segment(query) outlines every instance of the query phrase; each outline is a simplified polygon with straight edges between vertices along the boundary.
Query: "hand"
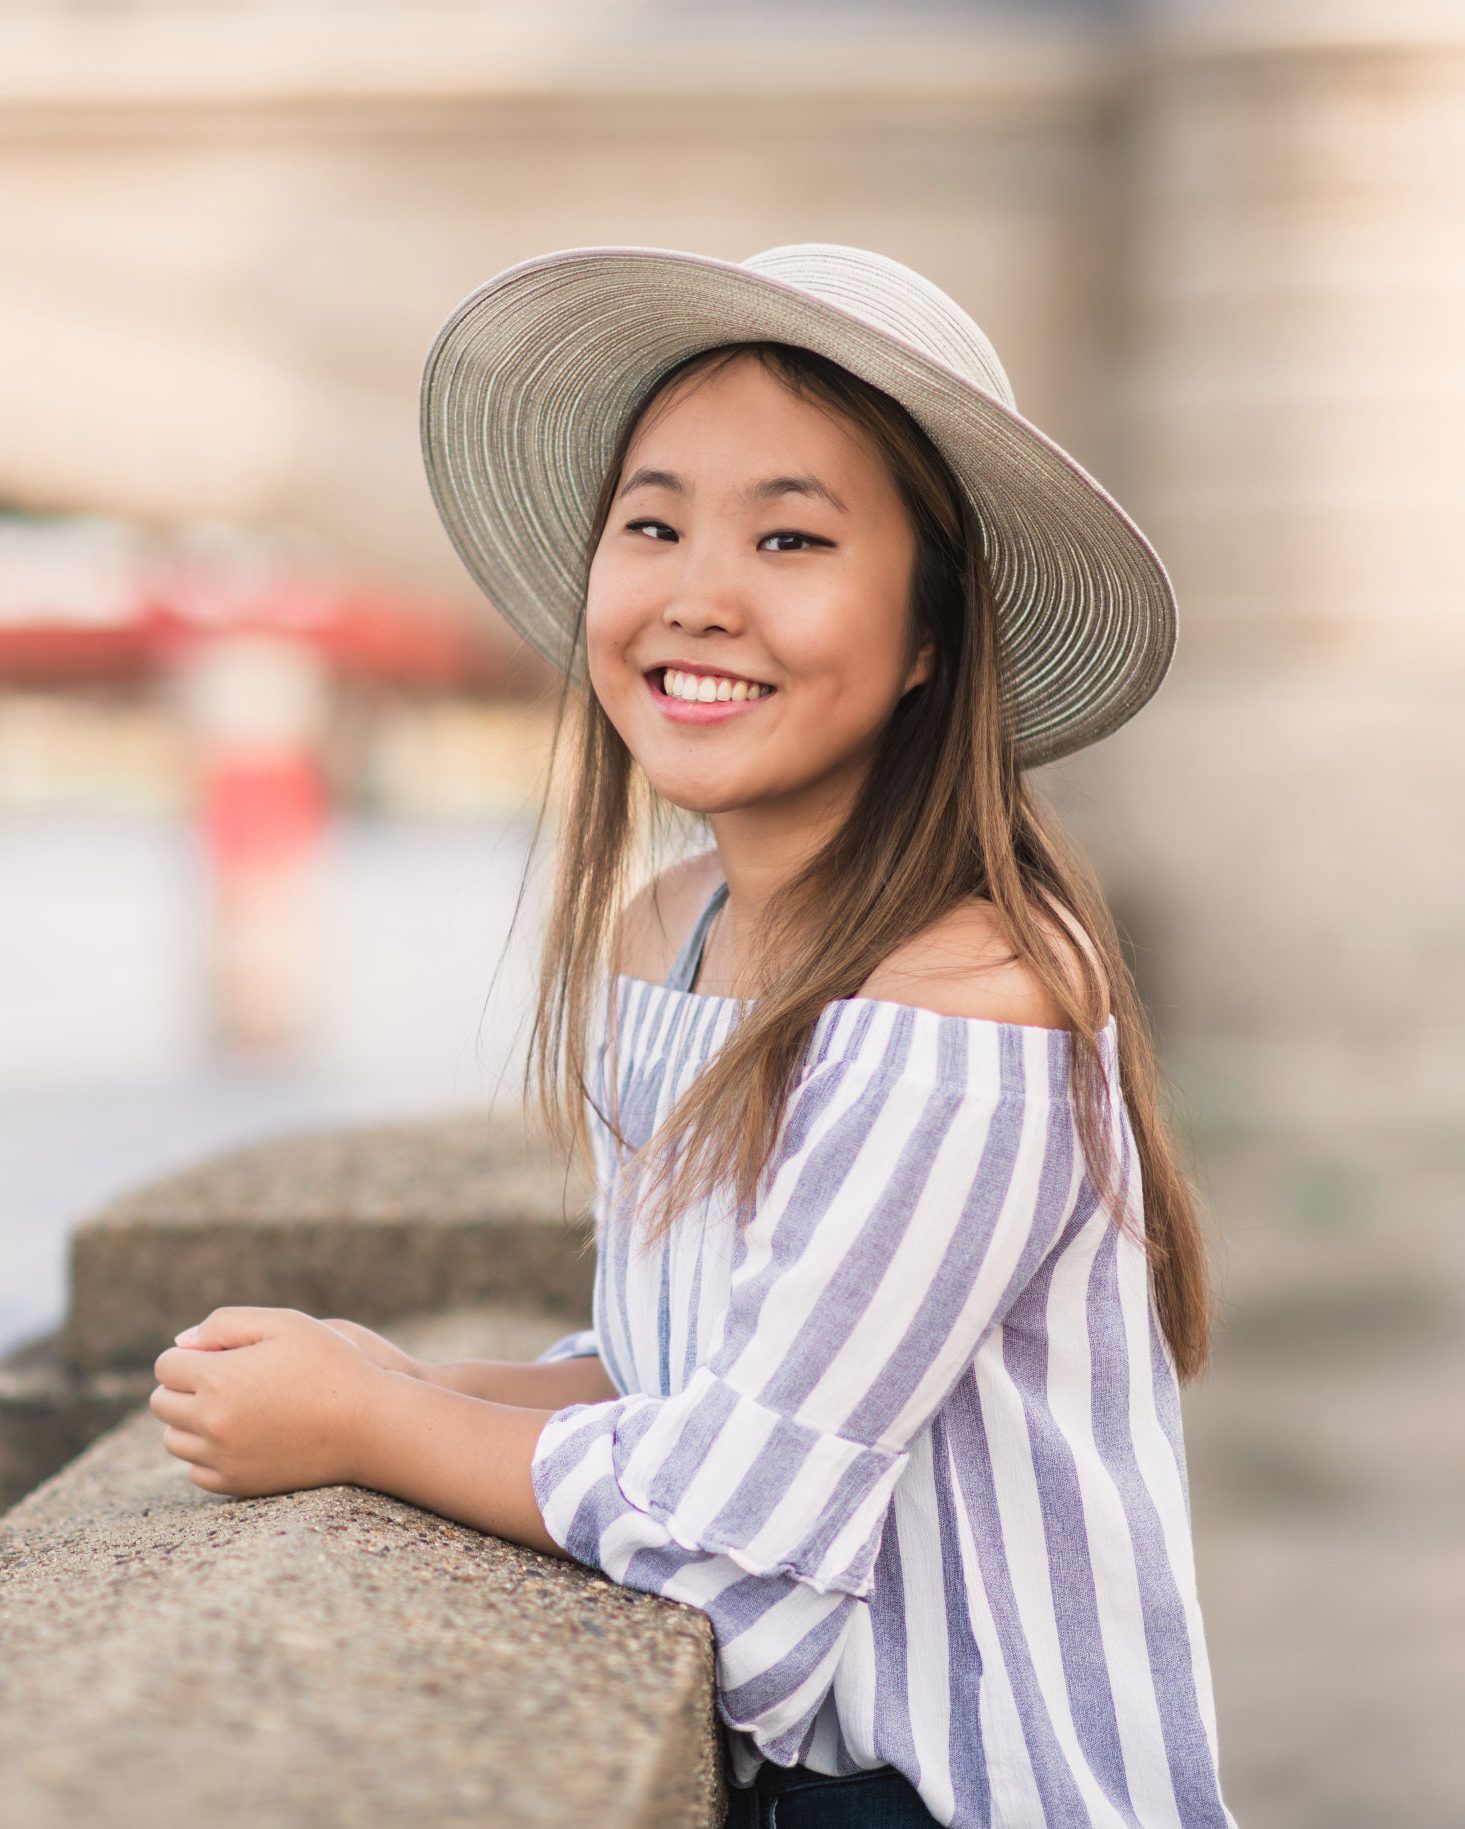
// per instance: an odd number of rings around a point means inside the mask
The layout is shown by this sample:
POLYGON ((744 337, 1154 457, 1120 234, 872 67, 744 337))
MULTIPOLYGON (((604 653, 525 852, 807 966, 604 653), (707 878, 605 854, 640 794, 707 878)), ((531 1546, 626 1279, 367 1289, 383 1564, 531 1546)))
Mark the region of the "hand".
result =
POLYGON ((382 1369, 421 1379, 430 1376, 430 1369, 378 1333, 356 1322, 337 1318, 327 1320, 322 1323, 340 1334, 372 1363, 382 1369))
POLYGON ((191 1466, 192 1482, 208 1491, 250 1497, 355 1481, 355 1449, 364 1414, 375 1398, 378 1382, 391 1375, 373 1363, 336 1329, 294 1310, 224 1307, 178 1337, 181 1344, 164 1352, 154 1366, 159 1382, 149 1405, 165 1426, 164 1447, 191 1466))

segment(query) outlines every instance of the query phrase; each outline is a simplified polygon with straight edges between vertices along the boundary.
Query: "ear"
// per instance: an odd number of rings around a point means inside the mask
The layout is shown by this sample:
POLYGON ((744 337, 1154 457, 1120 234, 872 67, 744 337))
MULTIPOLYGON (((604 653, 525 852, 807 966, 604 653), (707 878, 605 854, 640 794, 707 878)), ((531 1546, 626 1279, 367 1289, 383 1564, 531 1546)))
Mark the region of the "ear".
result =
POLYGON ((902 696, 930 679, 934 670, 935 648, 935 641, 928 638, 920 644, 913 658, 902 688, 902 696))

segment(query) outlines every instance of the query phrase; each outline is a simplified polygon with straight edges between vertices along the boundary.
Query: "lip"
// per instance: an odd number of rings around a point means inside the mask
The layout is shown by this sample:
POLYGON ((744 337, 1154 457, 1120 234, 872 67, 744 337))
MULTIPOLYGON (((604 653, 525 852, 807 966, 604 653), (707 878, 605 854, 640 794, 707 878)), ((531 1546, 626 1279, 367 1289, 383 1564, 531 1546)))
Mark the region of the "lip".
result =
POLYGON ((744 679, 748 676, 711 666, 671 660, 649 670, 643 675, 649 692, 662 714, 670 721, 692 725, 717 724, 758 709, 777 695, 777 688, 760 698, 737 701, 686 701, 670 697, 662 689, 661 680, 668 669, 696 673, 706 677, 744 679))

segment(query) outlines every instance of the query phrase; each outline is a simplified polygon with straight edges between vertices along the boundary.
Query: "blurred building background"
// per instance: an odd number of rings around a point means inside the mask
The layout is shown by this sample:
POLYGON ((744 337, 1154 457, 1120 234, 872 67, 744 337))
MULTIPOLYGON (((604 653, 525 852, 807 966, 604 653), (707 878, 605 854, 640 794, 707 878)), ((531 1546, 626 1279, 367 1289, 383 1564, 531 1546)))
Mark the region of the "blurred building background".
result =
POLYGON ((493 989, 544 753, 543 678, 471 593, 430 507, 416 448, 416 378, 435 327, 459 297, 506 264, 563 244, 628 241, 737 257, 789 239, 847 240, 905 259, 956 295, 994 337, 1026 411, 1130 505, 1176 575, 1184 626, 1177 668, 1157 703, 1119 737, 1050 772, 1049 791, 1098 859, 1154 1011, 1219 1220, 1225 1308, 1217 1375, 1193 1402, 1198 1521, 1235 1811, 1258 1829, 1459 1822, 1458 1709, 1465 1702, 1458 1457, 1434 1449, 1460 1369, 1465 1075, 1465 441, 1465 4, 1460 0, 1086 0, 536 0, 108 0, 0 0, 0 994, 1 1327, 39 1326, 60 1300, 59 1225, 113 1183, 262 1125, 488 1098, 511 1064, 526 971, 518 955, 493 989))

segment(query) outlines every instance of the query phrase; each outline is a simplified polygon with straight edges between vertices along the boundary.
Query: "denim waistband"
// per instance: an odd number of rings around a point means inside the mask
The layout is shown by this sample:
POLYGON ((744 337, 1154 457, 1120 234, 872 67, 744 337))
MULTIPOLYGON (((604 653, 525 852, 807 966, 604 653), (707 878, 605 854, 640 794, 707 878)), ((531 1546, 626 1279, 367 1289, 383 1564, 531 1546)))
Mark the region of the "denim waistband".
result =
POLYGON ((927 1829, 936 1822, 926 1810, 913 1786, 894 1766, 886 1765, 841 1776, 818 1772, 803 1766, 781 1767, 765 1761, 749 1788, 731 1787, 727 1829, 781 1829, 786 1811, 793 1810, 788 1829, 807 1823, 820 1829, 845 1829, 927 1829))

